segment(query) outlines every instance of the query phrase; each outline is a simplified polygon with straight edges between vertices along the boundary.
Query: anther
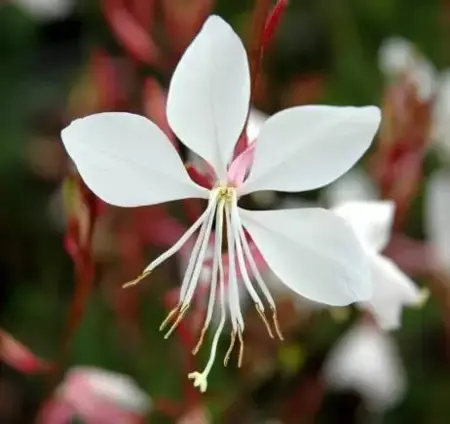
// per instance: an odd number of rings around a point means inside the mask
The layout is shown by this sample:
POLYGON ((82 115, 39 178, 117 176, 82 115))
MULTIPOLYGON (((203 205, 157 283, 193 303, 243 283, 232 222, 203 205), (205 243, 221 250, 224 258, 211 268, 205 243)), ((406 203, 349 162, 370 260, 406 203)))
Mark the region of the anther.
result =
POLYGON ((183 305, 180 310, 178 316, 175 321, 171 327, 167 332, 164 337, 164 339, 168 339, 173 332, 177 327, 183 318, 187 311, 189 307, 189 304, 185 304, 187 305, 183 305))
POLYGON ((180 309, 181 305, 178 305, 170 311, 167 316, 161 324, 159 328, 159 331, 162 331, 167 326, 174 316, 180 309))
POLYGON ((192 354, 195 355, 197 354, 201 346, 202 346, 205 334, 206 334, 207 328, 208 327, 204 326, 201 331, 201 333, 198 341, 195 347, 192 351, 192 354))
POLYGON ((280 341, 284 341, 284 338, 279 325, 276 308, 272 307, 272 313, 273 313, 272 317, 274 324, 275 330, 280 341))
POLYGON ((148 276, 151 272, 152 271, 149 271, 142 273, 140 276, 135 279, 124 284, 123 284, 122 288, 127 288, 129 287, 137 284, 148 276))
POLYGON ((263 308, 259 304, 255 304, 256 309, 261 319, 265 325, 270 338, 272 338, 273 340, 274 336, 271 327, 268 321, 266 316, 265 316, 263 308))
POLYGON ((238 361, 238 368, 240 368, 242 366, 244 350, 244 343, 242 333, 239 329, 237 332, 239 343, 240 343, 238 361))
POLYGON ((225 367, 227 366, 233 350, 235 344, 236 338, 236 332, 234 329, 231 334, 230 346, 229 347, 224 358, 224 362, 223 362, 225 367))

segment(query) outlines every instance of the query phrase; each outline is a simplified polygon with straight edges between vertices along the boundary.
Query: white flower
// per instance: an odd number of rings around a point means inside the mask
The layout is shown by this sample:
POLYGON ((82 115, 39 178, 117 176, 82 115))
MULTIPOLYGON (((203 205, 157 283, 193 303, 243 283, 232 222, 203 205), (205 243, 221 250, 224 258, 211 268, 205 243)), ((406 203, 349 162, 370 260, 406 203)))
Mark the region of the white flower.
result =
POLYGON ((426 210, 425 217, 426 230, 431 248, 431 259, 436 269, 446 272, 450 275, 450 171, 446 170, 438 170, 433 173, 429 179, 427 187, 425 203, 426 210))
POLYGON ((42 20, 52 20, 65 18, 67 16, 73 11, 75 4, 73 0, 13 0, 17 5, 22 8, 31 15, 36 18, 42 20))
POLYGON ((360 302, 359 306, 368 309, 374 316, 381 328, 388 330, 400 328, 402 310, 405 305, 415 306, 424 302, 426 293, 420 291, 414 283, 406 274, 402 272, 394 262, 380 253, 385 247, 390 239, 394 210, 394 202, 386 201, 349 201, 333 207, 332 211, 343 218, 352 226, 363 245, 369 258, 373 288, 372 297, 366 302, 360 302))
POLYGON ((398 403, 404 395, 406 387, 406 377, 395 345, 389 335, 379 330, 376 326, 362 323, 357 325, 351 329, 339 340, 330 353, 324 368, 324 376, 329 386, 336 390, 354 390, 361 394, 365 400, 368 407, 376 412, 382 412, 398 403))
POLYGON ((425 101, 430 100, 436 89, 436 71, 432 63, 423 56, 415 47, 411 42, 400 37, 393 37, 384 41, 379 50, 379 66, 384 75, 391 79, 395 79, 401 76, 408 78, 411 83, 415 84, 418 92, 418 96, 420 100, 425 101))
POLYGON ((327 187, 327 188, 323 193, 323 198, 327 205, 337 205, 347 201, 361 201, 378 199, 380 197, 376 186, 364 170, 356 168, 354 168, 345 174, 327 187))
POLYGON ((241 196, 261 190, 275 190, 291 192, 316 189, 330 183, 349 169, 367 150, 380 123, 380 110, 376 107, 345 107, 309 106, 291 108, 274 115, 265 122, 255 143, 233 160, 234 147, 243 129, 248 114, 250 94, 250 78, 247 57, 242 43, 230 26, 217 16, 211 16, 184 54, 174 73, 168 93, 167 116, 171 128, 187 147, 202 157, 215 171, 216 181, 211 191, 192 182, 175 149, 161 130, 147 118, 127 113, 103 113, 76 120, 62 132, 63 143, 88 187, 103 200, 116 206, 133 207, 190 198, 208 199, 208 206, 201 216, 174 246, 153 261, 133 284, 137 283, 164 261, 176 253, 195 232, 200 229, 181 287, 179 304, 162 325, 174 321, 166 336, 170 335, 188 309, 196 289, 215 220, 215 247, 209 303, 204 329, 208 328, 218 292, 221 319, 213 338, 210 356, 204 372, 189 375, 203 392, 206 388, 208 375, 215 359, 219 339, 228 318, 232 324, 231 350, 237 337, 241 344, 239 357, 242 358, 244 322, 238 294, 237 269, 241 270, 243 283, 264 321, 264 301, 272 312, 274 324, 277 330, 275 304, 255 265, 245 231, 250 235, 271 269, 292 290, 310 299, 333 305, 344 305, 371 297, 371 287, 365 255, 354 233, 339 217, 323 209, 256 211, 243 210, 237 203, 241 196), (222 237, 226 237, 229 254, 229 279, 225 283, 222 259, 222 237), (253 275, 260 290, 261 296, 252 284, 253 275))

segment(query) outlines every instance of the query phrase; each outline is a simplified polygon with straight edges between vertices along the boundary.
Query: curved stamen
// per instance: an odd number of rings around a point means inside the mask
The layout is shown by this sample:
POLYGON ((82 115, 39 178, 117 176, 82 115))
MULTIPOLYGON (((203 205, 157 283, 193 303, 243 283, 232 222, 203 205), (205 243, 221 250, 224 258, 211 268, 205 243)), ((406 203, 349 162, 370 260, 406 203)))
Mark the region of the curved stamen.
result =
POLYGON ((213 220, 218 199, 216 190, 216 195, 211 199, 207 209, 208 213, 205 219, 202 227, 195 243, 192 250, 181 286, 180 290, 179 299, 180 304, 182 303, 185 297, 196 263, 198 259, 199 251, 202 245, 208 225, 210 219, 213 220))
POLYGON ((203 236, 200 245, 200 250, 194 262, 194 268, 192 274, 189 276, 190 280, 187 285, 187 288, 183 298, 182 298, 180 294, 180 300, 184 305, 188 305, 190 302, 197 286, 198 282, 205 258, 207 251, 209 240, 211 235, 214 218, 216 210, 215 208, 219 199, 217 197, 213 200, 214 208, 208 219, 203 236))
POLYGON ((210 203, 200 217, 194 223, 180 238, 174 245, 163 253, 148 265, 139 277, 132 281, 128 282, 123 285, 123 288, 129 287, 137 284, 152 272, 155 268, 161 264, 166 260, 178 252, 187 241, 197 230, 204 222, 208 217, 211 212, 213 206, 213 202, 211 200, 210 203))
MULTIPOLYGON (((219 262, 219 279, 220 299, 221 319, 214 335, 209 359, 203 372, 193 372, 188 374, 188 378, 194 380, 194 386, 199 388, 201 392, 206 391, 207 385, 207 378, 212 368, 216 356, 218 344, 221 334, 225 325, 226 317, 225 297, 224 280, 224 273, 222 259, 219 262)), ((223 207, 221 206, 218 211, 219 228, 223 227, 223 207)), ((221 231, 216 235, 220 240, 220 246, 221 244, 221 231)))
POLYGON ((236 340, 236 336, 237 332, 233 330, 232 330, 229 348, 228 349, 226 353, 224 358, 224 362, 223 362, 225 367, 227 366, 233 350, 235 345, 236 340))
POLYGON ((240 306, 238 286, 237 281, 235 257, 235 242, 231 225, 230 212, 229 204, 225 204, 225 214, 227 229, 226 227, 228 246, 229 275, 228 284, 228 299, 231 317, 234 330, 237 330, 236 326, 237 324, 242 332, 244 328, 244 322, 240 306))
POLYGON ((254 259, 242 226, 238 212, 237 206, 231 210, 235 216, 236 226, 239 232, 240 236, 240 240, 246 257, 251 269, 253 275, 265 297, 269 304, 272 311, 272 318, 277 335, 280 340, 284 340, 279 324, 277 316, 277 311, 275 302, 260 273, 254 259))
POLYGON ((219 219, 219 214, 223 213, 223 202, 221 201, 218 206, 216 212, 215 242, 214 247, 214 252, 212 268, 210 292, 207 309, 204 325, 203 325, 199 339, 192 353, 196 354, 202 345, 204 337, 211 321, 216 297, 218 274, 219 262, 222 261, 222 244, 223 218, 219 219))

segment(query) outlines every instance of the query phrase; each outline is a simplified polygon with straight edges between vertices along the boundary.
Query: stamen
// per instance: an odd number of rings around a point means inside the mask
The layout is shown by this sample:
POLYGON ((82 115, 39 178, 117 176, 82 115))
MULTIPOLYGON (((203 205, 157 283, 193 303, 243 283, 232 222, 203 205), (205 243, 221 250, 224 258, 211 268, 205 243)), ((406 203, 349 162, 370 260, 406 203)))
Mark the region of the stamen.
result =
POLYGON ((212 197, 206 209, 193 225, 188 229, 172 247, 162 254, 151 263, 144 271, 144 273, 151 271, 178 251, 203 223, 210 214, 212 209, 215 207, 214 197, 212 197))
POLYGON ((145 272, 144 272, 139 276, 135 279, 124 284, 123 284, 122 288, 127 288, 129 287, 137 284, 148 276, 151 272, 152 271, 147 271, 145 272))
POLYGON ((233 350, 235 344, 236 338, 236 331, 233 330, 231 334, 230 346, 229 347, 224 358, 224 364, 225 368, 227 366, 233 350))
POLYGON ((261 319, 265 325, 270 338, 274 338, 272 330, 270 325, 268 321, 266 315, 265 317, 264 310, 257 304, 255 304, 256 309, 261 319))
POLYGON ((237 280, 235 258, 235 242, 231 226, 230 213, 228 204, 225 204, 225 215, 227 227, 228 253, 229 268, 228 291, 229 294, 228 299, 232 323, 234 324, 234 328, 239 327, 242 331, 244 327, 244 322, 240 306, 239 294, 237 280))
POLYGON ((165 329, 165 328, 169 323, 177 312, 179 312, 181 306, 179 305, 178 305, 170 311, 167 316, 161 324, 159 328, 159 331, 161 331, 165 329))
POLYGON ((175 321, 167 332, 164 337, 164 339, 168 339, 173 332, 177 327, 185 315, 186 313, 189 308, 189 304, 185 304, 187 305, 183 305, 180 310, 178 316, 175 321))
POLYGON ((222 247, 223 213, 223 202, 221 201, 218 206, 216 213, 215 242, 212 270, 212 277, 209 297, 207 311, 199 339, 195 347, 192 352, 194 355, 197 354, 203 342, 207 330, 211 322, 216 296, 219 264, 222 260, 222 247))
POLYGON ((238 360, 238 367, 239 369, 242 365, 244 352, 244 342, 242 332, 239 330, 238 329, 237 336, 238 334, 238 339, 240 344, 238 360))
POLYGON ((284 338, 280 328, 277 316, 277 312, 276 307, 272 307, 272 317, 275 329, 275 330, 280 341, 284 341, 284 338))
MULTIPOLYGON (((205 258, 208 245, 209 239, 211 235, 214 218, 213 212, 209 217, 204 236, 200 248, 200 252, 198 253, 197 260, 193 263, 195 264, 194 269, 187 287, 186 293, 184 296, 183 304, 189 304, 196 289, 205 258)), ((217 204, 217 200, 213 203, 217 204)))
MULTIPOLYGON (((231 215, 231 225, 236 246, 236 250, 239 268, 241 272, 241 275, 247 290, 250 296, 255 304, 259 310, 264 311, 264 307, 259 296, 255 290, 251 281, 250 280, 245 262, 243 251, 238 228, 239 224, 236 220, 236 214, 234 210, 232 210, 231 215)), ((233 204, 232 208, 235 206, 233 204)))
POLYGON ((196 355, 200 349, 201 345, 202 346, 206 332, 208 327, 205 324, 202 328, 199 338, 199 339, 196 345, 192 351, 192 355, 196 355))
POLYGON ((218 199, 217 196, 212 198, 208 207, 209 211, 203 223, 202 227, 192 250, 181 286, 180 291, 179 299, 180 303, 183 303, 192 278, 192 274, 195 270, 195 266, 199 258, 199 252, 200 250, 206 235, 206 232, 210 224, 212 225, 213 220, 218 199))
POLYGON ((240 235, 240 239, 244 250, 245 255, 249 264, 253 275, 271 308, 276 308, 276 305, 259 271, 252 254, 247 240, 237 211, 237 207, 232 209, 234 209, 235 217, 239 231, 240 235))
MULTIPOLYGON (((220 260, 219 265, 219 281, 221 305, 221 319, 214 336, 211 348, 210 356, 207 364, 204 370, 200 373, 196 371, 188 374, 188 378, 194 380, 194 386, 199 388, 201 392, 206 391, 207 385, 207 378, 210 372, 216 356, 218 343, 225 324, 226 318, 225 296, 224 287, 224 272, 223 267, 222 260, 220 260)), ((222 221, 223 214, 223 210, 222 206, 219 210, 218 219, 222 221)))

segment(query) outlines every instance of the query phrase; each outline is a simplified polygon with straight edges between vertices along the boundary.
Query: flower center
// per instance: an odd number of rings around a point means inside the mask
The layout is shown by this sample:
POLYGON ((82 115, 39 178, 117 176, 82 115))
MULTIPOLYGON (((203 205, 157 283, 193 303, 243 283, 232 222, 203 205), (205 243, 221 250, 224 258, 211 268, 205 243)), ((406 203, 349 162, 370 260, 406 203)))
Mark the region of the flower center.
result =
POLYGON ((197 353, 202 345, 206 333, 211 323, 214 309, 218 309, 220 313, 220 320, 216 328, 212 341, 209 359, 203 371, 191 373, 188 377, 194 380, 194 385, 202 391, 206 390, 207 378, 215 360, 219 340, 227 320, 231 322, 232 329, 229 347, 224 358, 224 366, 228 364, 237 340, 239 342, 238 367, 242 364, 244 348, 243 334, 244 330, 244 321, 241 309, 238 281, 242 281, 248 294, 254 303, 257 311, 266 327, 270 338, 274 337, 271 326, 264 312, 264 305, 250 278, 251 273, 272 312, 274 329, 279 338, 283 340, 277 319, 275 303, 260 274, 254 259, 239 216, 236 187, 226 184, 221 184, 211 190, 207 208, 200 217, 173 246, 152 262, 140 277, 124 286, 134 285, 147 276, 152 270, 179 250, 198 229, 199 233, 191 252, 180 289, 178 306, 171 310, 159 329, 163 330, 171 324, 164 337, 168 338, 178 326, 190 307, 198 284, 210 286, 204 322, 197 345, 193 350, 193 354, 197 353), (208 249, 212 244, 214 249, 210 281, 200 281, 208 249), (227 239, 228 252, 223 251, 223 238, 227 239), (213 233, 214 220, 215 228, 213 233))

